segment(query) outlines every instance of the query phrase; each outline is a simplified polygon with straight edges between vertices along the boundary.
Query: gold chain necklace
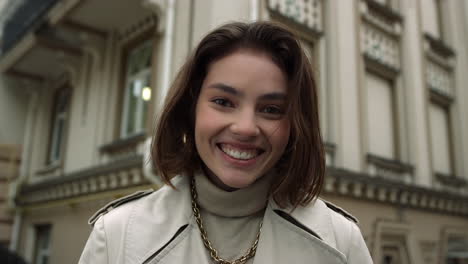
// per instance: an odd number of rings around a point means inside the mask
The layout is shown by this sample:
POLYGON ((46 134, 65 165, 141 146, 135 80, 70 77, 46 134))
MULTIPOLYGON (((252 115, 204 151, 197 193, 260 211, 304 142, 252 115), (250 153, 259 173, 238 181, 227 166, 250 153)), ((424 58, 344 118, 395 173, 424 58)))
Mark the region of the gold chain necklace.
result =
POLYGON ((207 233, 203 225, 198 204, 197 203, 197 194, 195 186, 195 180, 192 176, 191 186, 192 204, 192 208, 196 221, 201 233, 201 237, 205 246, 209 252, 211 257, 216 264, 241 264, 245 263, 248 259, 252 258, 256 253, 257 248, 262 227, 263 220, 260 222, 259 229, 257 233, 256 238, 253 244, 247 251, 244 255, 235 260, 231 261, 226 260, 220 257, 216 249, 214 249, 210 241, 208 240, 207 233))

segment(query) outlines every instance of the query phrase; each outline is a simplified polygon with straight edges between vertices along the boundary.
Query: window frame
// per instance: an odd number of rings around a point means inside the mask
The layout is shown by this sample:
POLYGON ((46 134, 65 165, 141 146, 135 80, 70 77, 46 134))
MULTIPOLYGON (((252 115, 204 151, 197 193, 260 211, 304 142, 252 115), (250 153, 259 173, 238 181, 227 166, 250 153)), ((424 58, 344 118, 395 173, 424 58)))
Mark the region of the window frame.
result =
POLYGON ((398 120, 398 102, 397 104, 398 97, 397 93, 395 80, 370 69, 366 69, 364 75, 365 81, 366 105, 366 120, 367 136, 368 140, 367 145, 367 154, 395 161, 400 160, 400 134, 398 120), (378 78, 388 83, 389 84, 390 104, 391 120, 392 138, 393 142, 392 151, 393 152, 392 157, 386 157, 381 155, 377 153, 373 153, 370 148, 370 140, 371 128, 369 122, 369 115, 368 117, 369 109, 369 95, 368 90, 371 88, 367 86, 367 81, 368 75, 373 75, 374 78, 378 78))
POLYGON ((46 264, 50 263, 51 249, 52 225, 50 224, 37 224, 39 225, 34 225, 34 244, 33 263, 36 264, 46 264), (47 244, 45 248, 39 248, 43 245, 39 245, 42 243, 43 234, 39 233, 45 231, 46 233, 46 238, 47 244), (44 255, 50 261, 42 262, 41 260, 44 255))
POLYGON ((49 136, 46 159, 45 164, 49 166, 60 166, 64 159, 65 152, 68 132, 68 127, 71 107, 72 93, 72 89, 69 83, 61 86, 54 91, 53 96, 51 112, 49 122, 49 136), (63 110, 59 112, 58 108, 60 103, 59 99, 60 100, 65 97, 66 102, 63 110), (62 126, 60 136, 60 141, 57 141, 57 131, 60 120, 62 122, 62 126), (54 153, 57 149, 59 155, 54 155, 54 153), (59 121, 56 119, 60 119, 59 121))
MULTIPOLYGON (((153 58, 155 50, 154 49, 154 38, 146 38, 137 39, 125 47, 123 53, 122 67, 121 90, 119 113, 117 138, 122 139, 132 137, 139 134, 146 133, 148 129, 148 118, 154 97, 154 87, 152 79, 153 77, 153 58), (140 127, 139 129, 135 129, 131 132, 126 131, 129 118, 128 112, 129 102, 128 95, 129 97, 129 85, 135 80, 139 79, 139 77, 146 78, 147 80, 147 84, 151 89, 151 96, 147 103, 146 109, 147 113, 140 120, 136 122, 140 127), (150 66, 136 73, 131 75, 129 73, 129 59, 133 51, 137 53, 139 49, 143 49, 147 44, 151 50, 149 58, 150 62, 150 66)), ((144 108, 143 100, 138 100, 137 103, 140 108, 144 108)), ((137 113, 143 111, 142 109, 137 109, 137 113)), ((147 86, 143 85, 142 89, 147 86)), ((134 116, 137 116, 136 112, 134 116)))
POLYGON ((456 167, 455 166, 455 153, 453 133, 452 117, 451 113, 452 103, 453 99, 445 95, 442 95, 435 91, 431 88, 429 88, 428 113, 430 137, 429 138, 430 142, 431 154, 431 164, 433 175, 437 175, 438 174, 448 176, 454 176, 456 167), (449 164, 449 169, 450 171, 448 175, 444 172, 438 171, 434 166, 434 146, 432 138, 432 133, 433 133, 431 125, 431 114, 430 107, 432 106, 437 107, 444 112, 446 126, 448 139, 447 140, 448 144, 449 164))

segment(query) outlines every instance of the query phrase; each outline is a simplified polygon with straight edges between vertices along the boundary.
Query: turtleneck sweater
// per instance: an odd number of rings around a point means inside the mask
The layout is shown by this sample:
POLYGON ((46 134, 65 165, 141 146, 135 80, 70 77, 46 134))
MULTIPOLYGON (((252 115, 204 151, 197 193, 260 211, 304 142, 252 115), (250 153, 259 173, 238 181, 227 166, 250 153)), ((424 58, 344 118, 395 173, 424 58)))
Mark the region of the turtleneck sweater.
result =
MULTIPOLYGON (((266 175, 258 180, 248 187, 229 192, 222 189, 213 184, 202 172, 195 176, 195 184, 198 195, 198 202, 203 223, 212 246, 217 250, 220 257, 227 260, 232 261, 245 254, 255 241, 259 226, 263 218, 268 198, 268 193, 270 185, 270 175, 266 175)), ((246 263, 253 263, 253 258, 247 261, 246 263)))

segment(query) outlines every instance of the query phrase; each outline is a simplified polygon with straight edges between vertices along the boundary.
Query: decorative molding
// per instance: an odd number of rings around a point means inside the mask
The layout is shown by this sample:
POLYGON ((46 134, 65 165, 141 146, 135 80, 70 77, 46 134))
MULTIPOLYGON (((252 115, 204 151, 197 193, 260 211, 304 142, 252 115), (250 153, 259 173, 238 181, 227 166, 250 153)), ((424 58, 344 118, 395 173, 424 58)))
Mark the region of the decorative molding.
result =
POLYGON ((392 80, 399 74, 400 70, 394 67, 384 63, 370 56, 366 53, 365 52, 364 57, 365 67, 367 71, 371 72, 385 79, 392 80))
POLYGON ((435 178, 441 183, 445 185, 446 185, 459 188, 464 187, 467 185, 467 180, 460 177, 458 177, 454 175, 448 175, 443 173, 437 172, 435 173, 434 174, 435 178))
POLYGON ((378 74, 382 74, 388 79, 394 78, 399 71, 401 63, 400 52, 400 39, 402 23, 403 19, 401 15, 389 7, 373 0, 361 0, 360 5, 360 10, 362 19, 361 42, 362 52, 366 60, 366 66, 371 69, 376 68, 378 74))
POLYGON ((452 72, 444 67, 436 63, 429 59, 426 59, 426 82, 429 89, 437 91, 438 94, 444 95, 451 98, 453 87, 452 72))
POLYGON ((296 1, 288 0, 267 0, 268 9, 272 14, 273 16, 282 17, 292 21, 296 24, 300 25, 306 28, 310 31, 317 33, 323 32, 323 0, 294 0, 296 1))
POLYGON ((388 22, 386 23, 393 23, 397 22, 400 23, 403 21, 403 17, 400 13, 393 9, 374 0, 364 0, 365 3, 367 8, 370 12, 374 12, 379 16, 383 18, 388 22))
POLYGON ((39 35, 37 35, 37 41, 39 45, 44 47, 53 51, 61 51, 66 54, 72 56, 80 57, 82 54, 82 50, 78 47, 73 46, 63 41, 39 35))
POLYGON ((130 149, 134 151, 136 151, 135 149, 137 145, 145 140, 147 136, 146 133, 142 132, 144 133, 139 133, 122 139, 118 139, 110 143, 103 145, 99 147, 99 151, 105 153, 109 153, 126 152, 130 149))
MULTIPOLYGON (((383 259, 384 251, 384 247, 389 245, 393 248, 401 250, 408 253, 408 243, 409 237, 411 233, 411 228, 409 224, 398 221, 383 219, 377 219, 374 226, 373 231, 373 236, 372 251, 374 259, 383 259)), ((411 261, 409 262, 407 258, 403 263, 412 263, 411 261)))
POLYGON ((141 3, 143 7, 144 7, 151 10, 155 15, 156 21, 157 19, 155 27, 156 26, 157 26, 156 31, 160 34, 162 34, 165 30, 167 25, 166 24, 166 20, 162 18, 166 16, 166 10, 168 9, 168 5, 167 0, 143 0, 141 3))
POLYGON ((149 183, 142 174, 143 160, 142 155, 135 155, 121 160, 72 173, 53 178, 36 184, 21 186, 20 192, 16 200, 17 204, 22 205, 26 205, 40 203, 69 198, 107 191, 131 187, 149 183))
POLYGON ((447 95, 446 93, 442 93, 440 90, 432 88, 430 88, 429 91, 430 98, 431 102, 432 102, 445 108, 447 108, 453 103, 454 99, 451 95, 447 95))
POLYGON ((52 164, 49 164, 42 168, 36 171, 36 175, 50 175, 54 174, 60 170, 61 168, 62 170, 62 162, 60 159, 52 164))
POLYGON ((468 216, 468 195, 454 194, 409 184, 393 181, 383 178, 377 177, 373 177, 367 174, 354 172, 348 170, 328 167, 324 191, 328 193, 376 202, 435 212, 453 215, 468 216))
POLYGON ((435 37, 428 33, 424 33, 425 38, 428 42, 431 50, 432 50, 437 53, 443 57, 454 57, 455 55, 455 51, 440 39, 435 37))
POLYGON ((141 19, 135 23, 124 29, 118 32, 117 36, 118 42, 119 40, 122 44, 127 42, 144 33, 147 32, 158 25, 159 21, 157 16, 153 14, 153 15, 148 16, 141 19))
POLYGON ((89 34, 94 35, 100 38, 104 38, 107 36, 107 32, 103 30, 75 21, 74 21, 70 19, 66 19, 60 23, 62 25, 74 31, 81 33, 89 34))
POLYGON ((21 71, 10 68, 6 73, 8 75, 15 78, 24 79, 35 82, 41 83, 45 81, 45 78, 42 76, 35 74, 21 71))
POLYGON ((396 164, 389 163, 380 161, 379 162, 375 161, 368 162, 367 170, 369 175, 375 177, 382 178, 393 181, 397 182, 401 182, 407 184, 413 183, 414 179, 413 175, 411 171, 407 169, 397 168, 400 166, 395 166, 396 164))
POLYGON ((363 23, 363 29, 361 35, 361 43, 362 51, 365 56, 375 61, 385 65, 389 68, 396 69, 400 69, 400 53, 399 40, 385 32, 372 25, 368 23, 363 23))
POLYGON ((374 164, 379 167, 399 173, 403 173, 407 172, 408 173, 412 173, 413 171, 413 166, 410 165, 402 162, 398 160, 389 159, 377 156, 378 155, 371 154, 367 154, 367 161, 370 163, 374 164))

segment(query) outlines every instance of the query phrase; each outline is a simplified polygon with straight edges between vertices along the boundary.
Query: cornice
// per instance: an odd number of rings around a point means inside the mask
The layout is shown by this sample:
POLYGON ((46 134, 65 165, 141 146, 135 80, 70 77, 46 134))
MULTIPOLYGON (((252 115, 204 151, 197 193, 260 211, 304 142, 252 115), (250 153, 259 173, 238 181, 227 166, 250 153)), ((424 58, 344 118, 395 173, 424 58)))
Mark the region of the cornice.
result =
MULTIPOLYGON (((338 168, 328 167, 324 191, 325 193, 343 196, 359 200, 366 200, 374 202, 444 214, 463 216, 468 216, 468 195, 464 194, 451 193, 382 178, 338 168)), ((23 206, 44 203, 97 193, 149 184, 142 174, 142 156, 134 156, 134 157, 85 170, 36 184, 22 187, 19 195, 16 200, 19 206, 23 206)))
POLYGON ((143 162, 143 157, 140 155, 135 155, 126 158, 76 172, 64 175, 37 183, 38 184, 25 185, 20 188, 19 194, 16 198, 16 203, 21 206, 25 205, 48 202, 101 192, 131 187, 148 183, 142 174, 143 162))
POLYGON ((379 177, 373 177, 366 174, 354 172, 348 170, 328 167, 327 170, 324 192, 362 200, 368 200, 374 202, 383 203, 401 207, 404 207, 452 215, 468 216, 468 195, 464 194, 449 193, 434 189, 390 180, 379 177))

